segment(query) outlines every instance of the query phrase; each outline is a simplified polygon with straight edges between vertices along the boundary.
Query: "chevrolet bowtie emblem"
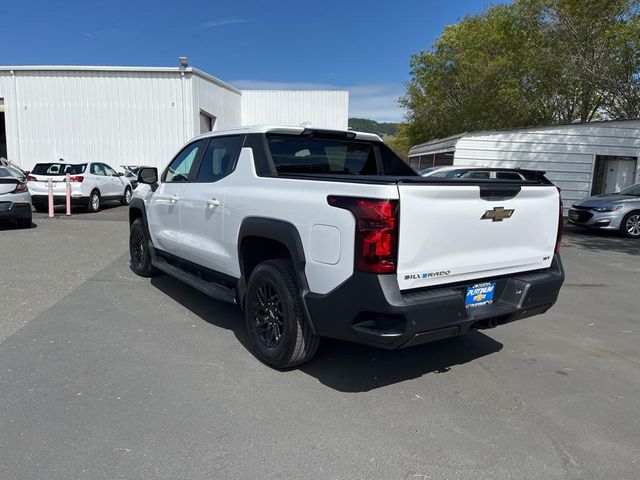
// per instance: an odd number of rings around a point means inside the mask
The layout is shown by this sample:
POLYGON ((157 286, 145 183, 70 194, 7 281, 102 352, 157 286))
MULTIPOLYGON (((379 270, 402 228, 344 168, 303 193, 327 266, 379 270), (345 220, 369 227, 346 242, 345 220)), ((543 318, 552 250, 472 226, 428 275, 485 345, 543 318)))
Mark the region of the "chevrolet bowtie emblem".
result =
POLYGON ((514 212, 514 209, 506 209, 503 207, 495 207, 491 210, 487 210, 482 216, 481 219, 489 219, 493 222, 500 222, 506 219, 511 217, 514 212))

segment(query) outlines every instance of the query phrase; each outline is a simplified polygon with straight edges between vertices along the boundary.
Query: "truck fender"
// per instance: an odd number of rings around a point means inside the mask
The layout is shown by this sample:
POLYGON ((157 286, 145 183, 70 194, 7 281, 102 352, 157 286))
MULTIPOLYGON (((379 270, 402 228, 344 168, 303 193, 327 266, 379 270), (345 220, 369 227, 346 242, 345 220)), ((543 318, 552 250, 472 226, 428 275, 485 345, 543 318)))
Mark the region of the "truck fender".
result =
POLYGON ((309 288, 305 272, 306 259, 303 246, 298 229, 292 223, 277 219, 262 217, 246 217, 240 227, 237 242, 238 258, 241 275, 238 285, 238 294, 240 306, 244 306, 244 300, 248 279, 242 248, 243 240, 249 237, 258 237, 276 241, 285 246, 289 254, 298 282, 304 314, 314 333, 316 332, 308 311, 305 298, 309 292, 309 288))

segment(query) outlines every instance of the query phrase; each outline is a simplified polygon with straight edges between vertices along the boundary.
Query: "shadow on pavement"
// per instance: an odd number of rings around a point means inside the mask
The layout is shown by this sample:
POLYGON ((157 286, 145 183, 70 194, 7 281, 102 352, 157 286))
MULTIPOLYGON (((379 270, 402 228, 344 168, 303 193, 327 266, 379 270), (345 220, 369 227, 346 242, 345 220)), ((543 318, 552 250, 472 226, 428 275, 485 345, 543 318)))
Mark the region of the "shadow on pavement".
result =
MULTIPOLYGON (((68 218, 72 219, 93 220, 113 220, 124 221, 128 220, 128 206, 124 206, 118 201, 105 201, 101 206, 100 211, 95 213, 88 212, 84 206, 72 205, 71 210, 72 215, 68 218)), ((63 219, 66 218, 66 207, 63 205, 56 205, 54 208, 54 217, 63 219)), ((48 212, 39 212, 33 211, 33 219, 48 219, 48 212)))
POLYGON ((30 227, 26 228, 22 228, 18 227, 17 222, 14 220, 7 219, 4 219, 0 220, 0 231, 11 230, 30 230, 36 228, 37 226, 36 224, 32 222, 30 227))
POLYGON ((324 338, 317 355, 311 362, 300 367, 302 371, 316 378, 323 384, 338 391, 351 393, 368 391, 412 379, 418 378, 431 373, 447 373, 454 365, 461 365, 500 351, 504 347, 501 343, 478 331, 472 331, 466 335, 400 350, 386 350, 324 338))
POLYGON ((208 323, 212 325, 233 331, 240 344, 249 350, 249 341, 247 335, 242 312, 238 306, 213 299, 182 282, 166 274, 160 274, 151 278, 151 285, 158 289, 197 316, 208 323))
POLYGON ((596 230, 590 230, 570 225, 565 225, 562 245, 570 246, 592 251, 607 251, 623 253, 634 255, 640 255, 640 239, 636 239, 624 237, 619 232, 596 230))
MULTIPOLYGON (((333 389, 343 392, 363 392, 423 376, 430 373, 446 373, 452 366, 464 364, 502 350, 503 344, 478 331, 472 331, 468 335, 410 348, 390 351, 347 342, 323 338, 317 355, 310 362, 301 366, 299 370, 317 379, 323 384, 333 389)), ((231 330, 242 346, 250 351, 243 315, 239 307, 214 300, 177 280, 167 275, 159 275, 151 279, 151 284, 203 320, 215 326, 231 330)))

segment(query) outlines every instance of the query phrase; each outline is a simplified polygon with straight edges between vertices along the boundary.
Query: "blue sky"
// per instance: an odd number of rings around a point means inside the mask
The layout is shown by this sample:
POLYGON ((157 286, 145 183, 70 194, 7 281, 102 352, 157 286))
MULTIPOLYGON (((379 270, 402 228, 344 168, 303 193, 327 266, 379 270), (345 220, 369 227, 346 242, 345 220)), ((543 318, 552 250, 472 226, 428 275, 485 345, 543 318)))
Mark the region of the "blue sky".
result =
POLYGON ((394 2, 314 0, 278 1, 239 0, 233 1, 116 1, 97 2, 76 0, 37 2, 23 0, 4 2, 2 15, 5 20, 0 31, 0 63, 5 65, 56 64, 175 66, 179 55, 187 55, 191 64, 241 88, 345 88, 350 91, 350 115, 389 121, 401 120, 402 111, 395 101, 403 92, 409 73, 410 54, 429 47, 445 26, 467 15, 481 11, 486 3, 482 0, 399 0, 394 2))

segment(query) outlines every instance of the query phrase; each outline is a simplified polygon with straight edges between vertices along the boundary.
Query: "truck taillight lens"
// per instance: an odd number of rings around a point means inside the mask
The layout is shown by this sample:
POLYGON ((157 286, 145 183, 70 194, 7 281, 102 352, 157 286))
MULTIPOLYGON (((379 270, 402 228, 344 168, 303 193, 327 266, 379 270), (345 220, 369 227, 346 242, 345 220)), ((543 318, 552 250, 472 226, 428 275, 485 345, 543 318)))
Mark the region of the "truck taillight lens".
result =
POLYGON ((70 178, 70 182, 82 182, 84 179, 84 177, 82 176, 71 176, 70 178))
POLYGON ((558 226, 556 243, 555 250, 556 253, 559 253, 561 246, 562 237, 563 229, 563 204, 561 196, 561 188, 557 187, 559 198, 559 213, 558 226))
POLYGON ((352 213, 355 219, 355 268, 360 271, 372 273, 395 273, 397 266, 398 236, 398 220, 399 206, 397 200, 386 200, 337 196, 329 196, 327 200, 331 206, 348 210, 352 213))

